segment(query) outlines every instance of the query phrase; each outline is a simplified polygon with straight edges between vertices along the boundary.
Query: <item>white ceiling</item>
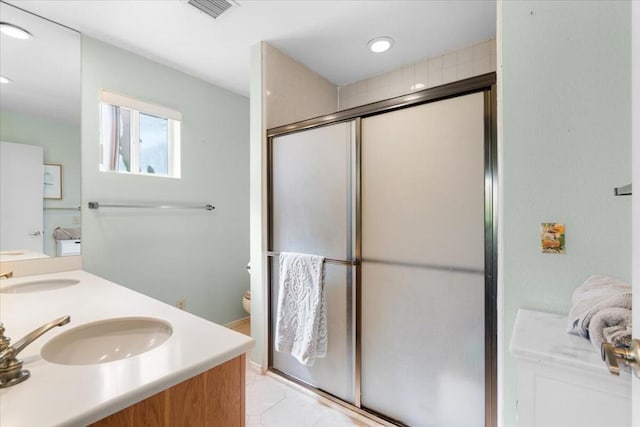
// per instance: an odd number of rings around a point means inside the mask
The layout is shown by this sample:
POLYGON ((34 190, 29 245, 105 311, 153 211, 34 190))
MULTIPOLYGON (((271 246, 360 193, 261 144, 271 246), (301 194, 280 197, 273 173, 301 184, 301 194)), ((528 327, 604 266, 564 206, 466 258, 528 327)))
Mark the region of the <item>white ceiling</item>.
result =
POLYGON ((81 66, 80 61, 80 37, 78 33, 19 10, 4 3, 0 3, 0 21, 8 22, 26 29, 34 36, 29 40, 19 40, 0 34, 0 74, 12 80, 11 84, 1 84, 0 89, 0 109, 32 114, 79 124, 80 120, 81 66))
POLYGON ((495 37, 496 21, 496 0, 445 1, 427 0, 400 1, 330 0, 272 1, 268 0, 239 0, 226 12, 215 20, 187 4, 186 0, 7 0, 12 4, 77 30, 85 34, 144 56, 245 96, 249 94, 249 54, 251 46, 261 41, 267 41, 336 84, 343 85, 413 62, 495 37), (380 34, 395 38, 395 45, 390 52, 376 55, 367 51, 367 41, 380 34))

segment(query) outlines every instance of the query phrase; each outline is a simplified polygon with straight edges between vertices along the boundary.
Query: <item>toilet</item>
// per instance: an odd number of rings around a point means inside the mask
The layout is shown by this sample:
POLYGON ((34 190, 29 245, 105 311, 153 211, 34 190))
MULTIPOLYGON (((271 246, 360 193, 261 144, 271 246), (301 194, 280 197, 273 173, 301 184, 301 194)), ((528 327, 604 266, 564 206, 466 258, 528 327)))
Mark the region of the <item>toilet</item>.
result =
POLYGON ((242 300, 242 305, 245 311, 249 314, 250 314, 251 310, 251 292, 252 291, 248 290, 244 293, 242 300))
MULTIPOLYGON (((251 310, 251 292, 249 288, 244 294, 242 300, 242 305, 245 311, 249 314, 250 314, 251 310)), ((246 267, 248 273, 251 274, 251 271, 250 262, 249 262, 246 267)))

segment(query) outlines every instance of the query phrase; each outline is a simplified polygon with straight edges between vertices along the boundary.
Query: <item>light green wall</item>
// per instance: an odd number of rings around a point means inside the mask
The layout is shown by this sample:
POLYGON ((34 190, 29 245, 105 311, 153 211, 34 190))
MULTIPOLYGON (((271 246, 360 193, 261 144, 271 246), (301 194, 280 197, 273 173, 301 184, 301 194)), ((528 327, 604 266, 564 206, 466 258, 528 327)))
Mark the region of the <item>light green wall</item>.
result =
MULTIPOLYGON (((44 151, 44 163, 63 164, 63 200, 44 200, 44 207, 75 207, 80 206, 80 128, 79 124, 19 112, 3 111, 0 114, 0 140, 17 143, 41 146, 44 151)), ((57 227, 79 227, 73 221, 79 222, 80 215, 78 211, 45 210, 43 220, 44 224, 44 253, 54 257, 56 253, 55 240, 53 236, 53 230, 57 227)))
POLYGON ((613 197, 613 188, 631 182, 630 43, 630 3, 607 1, 554 2, 544 1, 503 1, 502 6, 502 97, 503 128, 501 173, 503 180, 502 221, 503 231, 502 252, 504 304, 504 426, 515 426, 516 384, 515 362, 508 350, 514 320, 518 307, 565 314, 569 311, 571 292, 590 274, 607 274, 629 281, 631 273, 631 197, 613 197), (567 252, 563 255, 541 254, 538 231, 542 222, 558 222, 566 224, 567 252))
POLYGON ((131 53, 83 36, 82 41, 82 135, 83 265, 86 270, 170 304, 175 304, 179 298, 185 298, 188 311, 217 323, 224 323, 247 316, 241 306, 241 297, 250 284, 245 267, 249 257, 249 105, 248 99, 131 53), (105 89, 182 111, 182 179, 177 179, 98 172, 99 148, 99 120, 98 98, 100 89, 105 89), (86 208, 87 201, 145 203, 155 204, 162 203, 214 203, 216 211, 194 210, 160 210, 110 209, 90 210, 86 208))

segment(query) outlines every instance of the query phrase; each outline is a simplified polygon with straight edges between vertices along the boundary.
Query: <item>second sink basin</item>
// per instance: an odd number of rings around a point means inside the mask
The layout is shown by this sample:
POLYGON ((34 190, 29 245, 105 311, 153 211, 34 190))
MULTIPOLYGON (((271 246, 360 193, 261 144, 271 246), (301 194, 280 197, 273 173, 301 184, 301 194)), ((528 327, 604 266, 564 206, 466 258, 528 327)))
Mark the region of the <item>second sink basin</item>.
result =
POLYGON ((132 357, 150 350, 164 343, 172 334, 172 327, 168 322, 159 319, 144 317, 128 317, 111 319, 85 324, 60 334, 46 343, 41 350, 42 357, 49 362, 64 365, 78 365, 99 364, 132 357))
POLYGON ((53 290, 74 285, 79 283, 79 280, 71 279, 45 279, 39 280, 25 281, 0 288, 0 293, 27 293, 53 290))

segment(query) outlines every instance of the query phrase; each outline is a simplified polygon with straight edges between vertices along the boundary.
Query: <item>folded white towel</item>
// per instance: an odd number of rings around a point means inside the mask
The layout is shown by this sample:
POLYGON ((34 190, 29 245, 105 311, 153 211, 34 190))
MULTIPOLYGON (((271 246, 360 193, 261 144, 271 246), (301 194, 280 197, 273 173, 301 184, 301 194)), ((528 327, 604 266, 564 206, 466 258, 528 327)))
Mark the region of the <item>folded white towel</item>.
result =
POLYGON ((607 276, 595 275, 586 279, 584 283, 575 289, 572 298, 573 305, 569 313, 569 322, 567 332, 587 338, 589 338, 589 325, 594 315, 604 308, 615 307, 627 309, 631 310, 632 304, 632 290, 630 285, 607 276))
POLYGON ((324 292, 324 257, 313 255, 281 252, 279 257, 280 265, 280 277, 275 338, 275 347, 277 351, 290 353, 301 363, 306 366, 313 366, 316 358, 325 357, 327 349, 327 323, 326 302, 324 292))
POLYGON ((602 343, 607 342, 619 346, 624 345, 626 340, 631 338, 631 333, 632 311, 628 309, 616 307, 609 307, 601 310, 592 317, 589 326, 589 338, 596 350, 600 351, 602 343))
POLYGON ((68 228, 56 227, 54 230, 53 235, 56 240, 76 240, 81 238, 81 229, 78 227, 72 228, 68 228))

